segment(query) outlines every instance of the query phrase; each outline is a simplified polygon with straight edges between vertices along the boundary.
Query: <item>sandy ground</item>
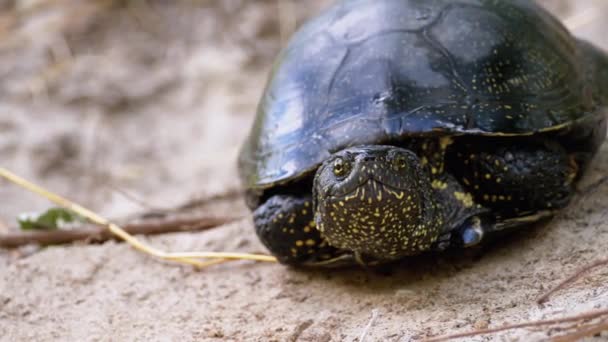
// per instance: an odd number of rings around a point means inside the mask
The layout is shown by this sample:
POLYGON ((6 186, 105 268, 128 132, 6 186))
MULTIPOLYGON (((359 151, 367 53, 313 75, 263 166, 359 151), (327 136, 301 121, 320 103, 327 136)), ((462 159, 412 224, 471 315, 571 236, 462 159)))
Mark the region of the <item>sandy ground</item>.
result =
MULTIPOLYGON (((203 1, 40 1, 0 2, 0 157, 3 165, 109 217, 120 218, 148 210, 116 191, 116 187, 134 194, 156 207, 172 207, 189 200, 222 193, 239 188, 235 166, 236 152, 248 129, 272 59, 291 30, 329 1, 288 2, 241 0, 203 1)), ((273 264, 238 262, 200 270, 159 262, 117 242, 0 251, 0 340, 27 340, 112 341, 137 340, 216 341, 356 341, 375 312, 377 316, 367 333, 367 341, 409 341, 439 334, 577 313, 588 309, 608 307, 607 271, 599 272, 558 295, 542 308, 533 299, 577 268, 599 257, 608 257, 608 186, 603 185, 584 195, 549 224, 522 233, 481 250, 454 255, 414 258, 383 272, 354 270, 304 272, 273 264)), ((199 250, 264 251, 254 236, 249 217, 206 233, 174 234, 145 239, 156 246, 173 251, 199 250)), ((545 1, 550 9, 576 27, 576 34, 608 49, 608 23, 588 8, 608 7, 603 0, 545 1)), ((0 189, 0 232, 10 231, 17 213, 47 209, 48 202, 2 181, 0 189)), ((247 215, 243 202, 239 198, 201 207, 197 211, 247 215)), ((544 339, 546 331, 520 330, 493 336, 498 341, 527 341, 544 339)), ((608 143, 581 186, 592 184, 608 172, 608 143)))

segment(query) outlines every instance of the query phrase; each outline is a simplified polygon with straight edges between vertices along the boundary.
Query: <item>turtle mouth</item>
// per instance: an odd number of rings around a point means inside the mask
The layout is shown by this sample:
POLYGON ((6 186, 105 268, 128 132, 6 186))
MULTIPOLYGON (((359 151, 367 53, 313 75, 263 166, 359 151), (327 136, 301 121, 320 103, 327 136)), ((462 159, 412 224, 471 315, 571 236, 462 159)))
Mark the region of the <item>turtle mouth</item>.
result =
POLYGON ((330 188, 326 196, 327 200, 331 202, 343 200, 350 200, 359 197, 363 200, 366 198, 376 198, 381 200, 383 194, 391 194, 398 198, 403 198, 406 189, 389 185, 372 177, 367 177, 369 178, 359 181, 351 181, 345 184, 337 184, 330 188))

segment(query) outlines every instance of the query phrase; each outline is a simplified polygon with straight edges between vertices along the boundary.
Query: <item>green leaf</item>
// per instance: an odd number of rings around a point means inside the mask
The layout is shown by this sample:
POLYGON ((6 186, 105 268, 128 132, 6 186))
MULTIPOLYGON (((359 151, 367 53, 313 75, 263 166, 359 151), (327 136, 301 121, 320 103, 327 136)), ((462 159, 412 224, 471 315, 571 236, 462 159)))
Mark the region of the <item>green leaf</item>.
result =
POLYGON ((22 230, 52 230, 59 229, 66 226, 67 224, 75 222, 82 222, 83 220, 79 215, 69 210, 61 208, 52 208, 41 214, 35 213, 26 213, 19 215, 17 220, 22 230))

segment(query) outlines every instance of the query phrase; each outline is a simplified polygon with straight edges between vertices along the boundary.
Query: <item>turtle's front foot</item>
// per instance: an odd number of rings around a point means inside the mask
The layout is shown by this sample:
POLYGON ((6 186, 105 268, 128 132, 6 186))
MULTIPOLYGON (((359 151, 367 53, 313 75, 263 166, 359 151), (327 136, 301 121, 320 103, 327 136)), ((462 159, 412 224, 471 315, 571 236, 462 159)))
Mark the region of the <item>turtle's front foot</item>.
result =
POLYGON ((549 210, 542 210, 537 212, 530 212, 518 217, 506 218, 499 218, 484 214, 473 216, 468 219, 458 228, 441 236, 435 244, 433 248, 434 251, 444 251, 451 248, 466 248, 475 246, 498 237, 506 233, 540 222, 553 218, 554 212, 549 210))
POLYGON ((480 216, 473 216, 468 219, 458 228, 441 236, 435 243, 433 249, 435 251, 444 251, 450 248, 468 248, 479 244, 483 241, 486 234, 494 231, 495 225, 487 219, 485 219, 480 216))
POLYGON ((254 221, 256 232, 262 242, 281 263, 294 265, 324 267, 329 267, 353 264, 353 258, 331 246, 322 238, 314 223, 312 209, 311 196, 276 195, 271 197, 254 211, 254 221))

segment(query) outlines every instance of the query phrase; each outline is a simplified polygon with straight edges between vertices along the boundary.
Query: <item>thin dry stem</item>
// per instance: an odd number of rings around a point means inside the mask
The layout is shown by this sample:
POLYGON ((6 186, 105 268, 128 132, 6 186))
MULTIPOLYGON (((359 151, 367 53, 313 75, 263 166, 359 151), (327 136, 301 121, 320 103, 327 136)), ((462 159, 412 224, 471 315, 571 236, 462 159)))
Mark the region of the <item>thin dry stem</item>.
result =
POLYGON ((378 316, 378 311, 377 309, 373 309, 372 311, 372 315, 369 321, 364 329, 361 334, 359 338, 359 342, 364 342, 369 331, 373 325, 378 316))
POLYGON ((593 336, 600 333, 608 330, 608 320, 603 320, 598 323, 585 326, 581 329, 577 331, 567 334, 553 338, 548 341, 552 342, 574 342, 579 341, 584 338, 593 336))
POLYGON ((537 304, 542 304, 546 302, 550 297, 552 295, 558 291, 570 285, 579 279, 585 274, 590 271, 598 267, 608 265, 608 259, 604 259, 602 260, 598 260, 584 267, 568 278, 563 281, 543 295, 537 299, 537 304))
MULTIPOLYGON (((211 262, 203 262, 197 259, 201 258, 216 259, 247 260, 271 262, 277 262, 276 258, 267 255, 217 252, 179 253, 170 253, 160 250, 141 242, 120 227, 88 209, 66 199, 26 180, 5 169, 0 167, 0 176, 5 178, 18 185, 48 199, 58 205, 76 213, 99 225, 105 226, 111 232, 128 243, 137 250, 161 259, 201 267, 209 266, 211 262)), ((214 260, 213 264, 217 263, 214 260)))
POLYGON ((588 312, 581 314, 564 318, 544 320, 505 325, 500 327, 473 331, 448 335, 427 339, 426 342, 436 342, 447 341, 455 339, 490 334, 498 332, 523 328, 534 327, 558 324, 576 321, 588 320, 603 316, 608 315, 608 309, 602 310, 588 312))
MULTIPOLYGON (((70 243, 85 240, 98 242, 102 242, 116 237, 107 230, 105 226, 99 226, 89 225, 87 226, 75 227, 69 230, 37 231, 35 232, 21 232, 15 233, 3 232, 0 235, 0 247, 7 248, 15 248, 21 246, 30 244, 47 245, 54 245, 70 243)), ((164 219, 152 219, 137 223, 127 224, 122 226, 125 231, 132 235, 153 235, 180 232, 185 232, 200 231, 214 228, 240 219, 240 217, 220 217, 198 216, 191 216, 186 218, 164 219)))

